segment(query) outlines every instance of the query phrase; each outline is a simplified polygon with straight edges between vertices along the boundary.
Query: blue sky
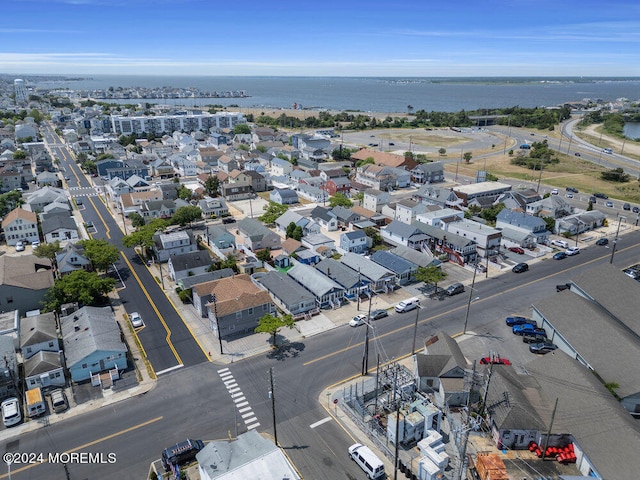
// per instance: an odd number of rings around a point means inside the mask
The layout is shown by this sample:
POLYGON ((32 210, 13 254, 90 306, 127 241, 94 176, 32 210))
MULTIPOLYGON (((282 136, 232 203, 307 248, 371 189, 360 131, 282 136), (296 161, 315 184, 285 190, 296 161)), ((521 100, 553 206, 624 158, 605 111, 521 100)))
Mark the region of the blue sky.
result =
POLYGON ((3 4, 0 31, 0 73, 83 74, 368 76, 640 76, 640 2, 636 0, 473 0, 443 1, 421 0, 325 0, 321 1, 187 0, 6 0, 3 4))

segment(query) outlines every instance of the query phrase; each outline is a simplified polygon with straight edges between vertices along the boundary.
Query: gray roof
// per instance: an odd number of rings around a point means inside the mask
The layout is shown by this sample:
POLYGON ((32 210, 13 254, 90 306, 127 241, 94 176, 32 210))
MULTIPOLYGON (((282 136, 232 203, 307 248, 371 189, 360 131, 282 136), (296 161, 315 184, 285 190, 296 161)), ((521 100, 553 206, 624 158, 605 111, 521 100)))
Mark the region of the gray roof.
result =
POLYGON ((273 189, 279 194, 282 199, 289 198, 293 198, 297 199, 298 197, 297 193, 294 190, 290 189, 273 189))
MULTIPOLYGON (((314 267, 325 275, 347 289, 348 289, 358 286, 358 272, 331 258, 325 258, 314 267)), ((365 281, 365 277, 361 277, 361 282, 365 281)))
POLYGON ((258 221, 251 218, 245 218, 238 221, 236 225, 238 229, 249 237, 253 241, 257 241, 262 239, 268 235, 274 233, 264 225, 258 221))
POLYGON ((427 267, 432 264, 434 258, 432 255, 428 255, 412 248, 401 245, 393 248, 388 251, 408 260, 413 263, 421 267, 427 267))
POLYGON ((281 479, 300 480, 299 476, 286 457, 273 442, 263 437, 255 430, 250 430, 238 436, 236 440, 225 440, 210 442, 196 456, 199 465, 206 473, 208 478, 215 479, 219 477, 241 479, 281 479))
MULTIPOLYGON (((591 367, 606 382, 618 382, 619 388, 615 390, 621 398, 640 393, 640 371, 637 367, 638 362, 631 360, 640 358, 640 337, 622 323, 611 316, 604 308, 582 296, 571 291, 566 291, 542 299, 533 306, 578 353, 585 363, 591 367)), ((601 283, 600 288, 615 295, 615 283, 610 290, 606 283, 601 283)), ((637 297, 637 294, 627 298, 619 305, 626 310, 626 303, 637 297)), ((637 282, 627 277, 628 281, 638 287, 637 282)))
POLYGON ((578 362, 561 352, 535 357, 526 365, 527 372, 536 379, 549 402, 559 399, 553 430, 558 433, 570 432, 581 449, 593 464, 602 478, 613 479, 636 479, 640 470, 640 426, 592 373, 578 362))
POLYGON ((318 206, 310 212, 310 218, 318 218, 326 222, 330 221, 333 219, 337 218, 335 214, 330 211, 332 210, 318 206))
POLYGON ((302 226, 306 225, 310 220, 304 217, 298 213, 292 210, 286 210, 281 216, 276 219, 275 223, 280 226, 286 227, 292 222, 297 225, 302 226))
POLYGON ((417 269, 417 265, 393 253, 383 250, 379 250, 369 257, 370 259, 380 265, 390 270, 398 275, 402 274, 406 272, 414 271, 417 269))
POLYGON ((337 206, 333 208, 332 208, 331 212, 340 220, 345 221, 347 221, 356 215, 358 217, 361 216, 355 213, 350 209, 342 206, 337 206))
POLYGON ((204 273, 197 275, 191 276, 180 279, 177 283, 179 283, 183 289, 188 289, 198 284, 233 276, 234 272, 232 268, 226 268, 218 270, 204 273))
POLYGON ((277 298, 286 305, 291 305, 297 303, 302 303, 316 300, 314 295, 286 274, 275 271, 271 271, 257 279, 273 296, 277 298))
POLYGON ((445 231, 440 228, 418 222, 413 222, 412 226, 418 227, 423 233, 435 239, 440 240, 446 239, 446 242, 458 248, 463 248, 469 245, 476 244, 477 242, 465 237, 449 232, 445 231))
POLYGON ((227 229, 220 225, 207 225, 207 235, 210 239, 214 241, 220 238, 225 238, 229 239, 232 243, 235 241, 235 237, 227 229))
POLYGON ((363 238, 367 237, 366 233, 362 230, 355 230, 353 231, 344 233, 340 236, 343 236, 350 240, 354 240, 363 238))
POLYGON ((416 234, 420 234, 424 233, 421 227, 422 224, 418 222, 417 224, 408 224, 401 222, 397 220, 393 220, 383 229, 392 234, 400 237, 409 238, 416 234))
POLYGON ((288 270, 287 274, 319 298, 333 291, 339 291, 344 290, 344 288, 314 268, 307 265, 298 263, 298 264, 289 270, 288 270))
POLYGON ((395 277, 393 272, 368 259, 363 256, 352 253, 345 253, 340 259, 342 263, 356 271, 360 271, 360 274, 375 282, 389 277, 395 277))
POLYGON ((21 348, 55 339, 58 339, 55 316, 53 312, 49 312, 29 317, 24 317, 20 319, 20 344, 21 348))
POLYGON ((431 162, 418 164, 413 170, 420 170, 426 173, 444 171, 444 168, 442 162, 438 161, 434 162, 431 162))
POLYGON ((120 329, 111 308, 107 307, 101 308, 97 307, 85 306, 68 316, 60 318, 61 330, 63 338, 66 362, 67 366, 71 368, 93 353, 99 351, 127 352, 126 345, 122 342, 120 329))
POLYGON ((77 231, 77 226, 72 216, 70 216, 69 212, 60 212, 58 213, 52 213, 47 215, 46 218, 43 218, 41 223, 42 227, 42 231, 44 235, 48 234, 60 229, 74 230, 77 231))
POLYGON ((175 255, 171 255, 169 259, 173 267, 173 270, 177 272, 211 265, 212 261, 208 251, 198 251, 175 255))
POLYGON ((497 220, 504 222, 516 227, 526 228, 532 230, 540 226, 546 227, 546 222, 541 218, 521 212, 513 211, 505 208, 498 213, 497 220))
POLYGON ((320 233, 315 233, 317 234, 312 234, 304 236, 302 240, 303 244, 307 244, 312 246, 323 245, 329 243, 336 242, 332 238, 320 233))
POLYGON ((43 374, 62 367, 60 355, 58 352, 40 351, 24 361, 24 372, 25 378, 43 374))
POLYGON ((426 354, 418 354, 416 360, 417 360, 418 374, 421 377, 446 377, 451 372, 455 372, 452 376, 460 378, 464 376, 464 370, 469 368, 468 363, 456 341, 443 331, 439 331, 434 337, 431 337, 426 354))

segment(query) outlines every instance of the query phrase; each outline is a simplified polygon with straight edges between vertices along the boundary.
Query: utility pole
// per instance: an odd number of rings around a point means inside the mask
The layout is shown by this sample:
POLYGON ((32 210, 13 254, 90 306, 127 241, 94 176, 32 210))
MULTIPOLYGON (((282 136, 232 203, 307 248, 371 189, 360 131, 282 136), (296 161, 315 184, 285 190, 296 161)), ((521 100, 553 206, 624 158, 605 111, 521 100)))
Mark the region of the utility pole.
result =
POLYGON ((163 291, 165 289, 164 280, 162 270, 162 263, 159 258, 158 261, 159 272, 162 286, 163 291))
POLYGON ((397 476, 399 457, 398 459, 399 445, 399 441, 398 436, 399 438, 400 410, 400 402, 397 403, 396 410, 396 423, 395 436, 394 467, 394 480, 397 480, 397 476))
POLYGON ((419 316, 419 312, 421 308, 418 304, 416 310, 416 314, 414 326, 413 340, 411 354, 413 355, 415 352, 416 343, 417 337, 417 329, 419 316))
POLYGON ((379 374, 380 360, 380 356, 378 353, 377 357, 376 374, 375 400, 374 407, 374 413, 373 411, 374 417, 377 413, 377 404, 378 400, 379 384, 379 374))
POLYGON ((362 370, 361 375, 366 377, 368 369, 369 345, 369 324, 370 320, 371 312, 372 292, 369 292, 369 302, 368 313, 367 318, 365 323, 366 327, 365 341, 364 346, 362 365, 362 370))
POLYGON ((472 283, 470 290, 467 307, 466 312, 464 325, 463 330, 463 334, 465 334, 467 328, 470 309, 470 305, 472 300, 474 290, 477 268, 474 268, 472 283))
POLYGON ((218 337, 219 344, 220 354, 223 355, 223 349, 221 335, 220 323, 217 311, 217 298, 215 294, 211 294, 211 299, 213 304, 214 310, 214 314, 216 321, 216 326, 218 337))
POLYGON ((278 446, 277 433, 276 417, 275 410, 275 396, 274 387, 273 370, 272 366, 269 371, 270 373, 270 390, 269 395, 271 399, 272 407, 272 416, 274 435, 274 443, 278 446))
POLYGON ((357 311, 361 310, 360 309, 360 284, 361 280, 360 267, 358 268, 358 272, 357 291, 356 289, 357 297, 357 311))
POLYGON ((556 398, 549 426, 545 440, 544 447, 542 451, 542 460, 544 460, 549 441, 549 438, 551 434, 551 431, 555 416, 558 403, 558 398, 556 398))
POLYGON ((616 249, 619 234, 622 218, 625 218, 626 221, 626 217, 620 216, 619 218, 618 225, 615 238, 614 238, 612 250, 610 260, 610 264, 612 264, 614 256, 616 249))

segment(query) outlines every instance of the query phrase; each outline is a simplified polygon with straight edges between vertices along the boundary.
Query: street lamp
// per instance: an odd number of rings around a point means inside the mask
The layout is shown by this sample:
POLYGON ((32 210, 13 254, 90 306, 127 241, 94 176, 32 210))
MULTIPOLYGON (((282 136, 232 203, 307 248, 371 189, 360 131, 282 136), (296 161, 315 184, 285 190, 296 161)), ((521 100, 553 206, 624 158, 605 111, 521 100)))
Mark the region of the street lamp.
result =
POLYGON ((617 228, 616 235, 613 241, 613 245, 610 260, 610 264, 612 264, 617 244, 622 219, 624 218, 626 222, 626 217, 624 216, 619 216, 618 226, 617 228))

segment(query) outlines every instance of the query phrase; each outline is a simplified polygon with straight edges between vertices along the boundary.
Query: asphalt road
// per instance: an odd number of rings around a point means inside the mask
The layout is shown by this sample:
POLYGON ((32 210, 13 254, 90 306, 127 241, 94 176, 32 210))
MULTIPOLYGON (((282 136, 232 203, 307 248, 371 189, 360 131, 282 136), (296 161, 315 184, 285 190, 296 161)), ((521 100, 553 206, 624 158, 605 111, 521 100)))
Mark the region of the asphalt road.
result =
MULTIPOLYGON (((175 371, 162 376, 156 388, 146 395, 27 434, 1 447, 9 451, 32 452, 78 451, 116 453, 117 463, 99 466, 74 464, 68 466, 73 478, 109 479, 114 478, 142 478, 147 474, 149 463, 158 458, 163 448, 185 438, 222 439, 246 430, 218 373, 222 367, 207 362, 175 371)), ((267 354, 227 365, 260 422, 259 431, 273 433, 271 406, 269 395, 269 368, 274 368, 278 439, 304 477, 309 479, 324 478, 347 479, 364 478, 362 472, 347 458, 346 449, 354 441, 332 419, 313 429, 311 425, 326 418, 328 414, 319 398, 324 388, 340 380, 360 373, 365 329, 345 326, 293 345, 279 356, 267 354)), ((524 363, 531 358, 526 345, 510 333, 503 320, 509 314, 529 314, 531 305, 556 294, 554 285, 568 281, 597 263, 609 262, 611 249, 593 246, 582 250, 581 254, 561 261, 545 260, 532 265, 530 271, 522 274, 507 273, 481 281, 480 276, 472 293, 468 329, 475 334, 466 338, 461 344, 467 357, 472 360, 488 355, 487 340, 499 346, 499 353, 517 363, 524 363)), ((375 334, 371 341, 371 371, 375 366, 375 356, 379 353, 383 361, 401 357, 411 350, 415 317, 414 311, 404 314, 394 314, 375 322, 375 334)), ((466 293, 441 300, 424 300, 418 323, 418 344, 441 329, 452 335, 461 331, 469 297, 466 293)), ((620 238, 613 264, 622 268, 638 261, 640 232, 633 232, 620 238)), ((61 465, 44 464, 19 471, 16 465, 12 470, 13 479, 63 478, 61 465)))

